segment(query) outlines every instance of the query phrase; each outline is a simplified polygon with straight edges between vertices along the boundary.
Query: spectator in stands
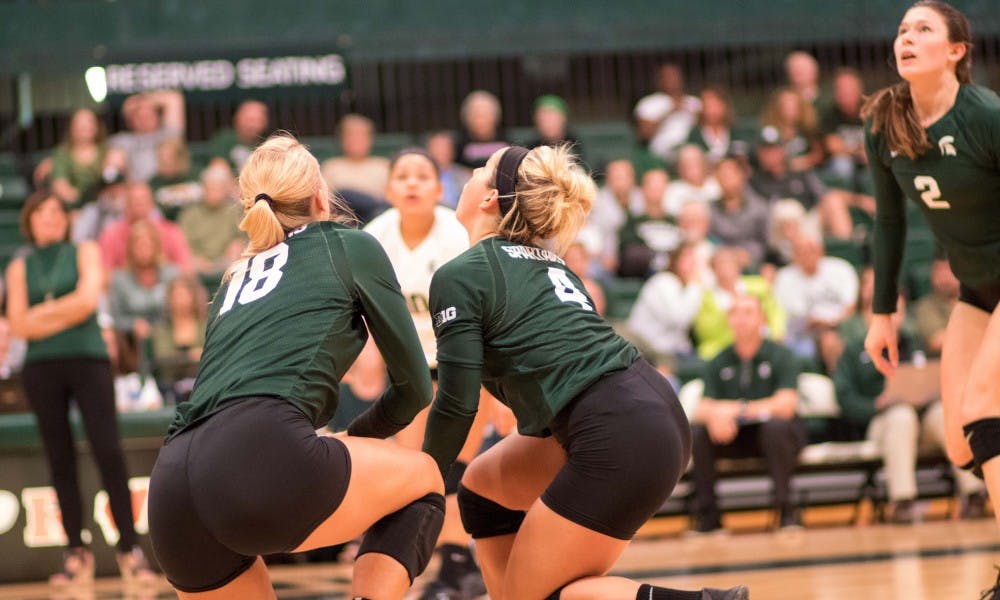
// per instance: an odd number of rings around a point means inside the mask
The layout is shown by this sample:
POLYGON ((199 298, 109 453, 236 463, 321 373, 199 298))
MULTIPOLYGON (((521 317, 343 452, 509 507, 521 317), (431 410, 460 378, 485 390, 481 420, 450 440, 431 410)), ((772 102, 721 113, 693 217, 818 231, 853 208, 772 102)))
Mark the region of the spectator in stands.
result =
POLYGON ((766 201, 757 194, 747 184, 746 172, 738 158, 726 157, 716 166, 715 177, 719 185, 721 196, 719 201, 711 204, 711 224, 709 234, 718 244, 741 248, 746 254, 746 263, 753 271, 757 269, 765 257, 769 223, 769 213, 766 201))
POLYGON ((643 286, 627 320, 627 328, 630 333, 630 339, 635 338, 645 347, 661 357, 667 358, 674 362, 695 359, 691 339, 691 327, 701 306, 706 285, 705 276, 698 267, 697 247, 690 243, 681 243, 670 255, 669 268, 652 276, 643 286))
POLYGON ((109 224, 100 234, 99 240, 102 260, 107 271, 125 267, 127 256, 126 249, 131 225, 137 221, 148 220, 154 224, 160 236, 164 258, 166 262, 177 265, 182 271, 187 272, 192 268, 191 252, 185 236, 179 227, 163 218, 156 208, 151 189, 146 183, 133 182, 126 185, 124 210, 121 218, 109 224))
POLYGON ((339 399, 336 411, 327 427, 334 432, 346 431, 350 423, 369 408, 382 394, 388 383, 388 375, 385 363, 373 340, 370 338, 350 368, 341 379, 339 389, 339 399))
MULTIPOLYGON (((917 495, 916 466, 919 449, 944 450, 944 417, 939 395, 940 384, 928 385, 924 397, 918 383, 907 398, 895 394, 906 393, 905 386, 892 386, 887 378, 878 372, 864 347, 864 338, 860 337, 848 343, 837 365, 834 376, 838 401, 842 410, 842 418, 854 439, 867 439, 876 441, 883 459, 891 511, 889 521, 896 523, 913 523, 918 517, 915 502, 917 495)), ((959 494, 963 500, 963 517, 983 517, 986 502, 983 483, 968 471, 952 467, 959 494)), ((898 341, 900 367, 907 369, 906 365, 923 366, 926 360, 912 339, 902 331, 898 341)), ((904 298, 900 295, 897 310, 892 317, 899 328, 906 314, 904 298)), ((893 377, 915 377, 900 370, 893 377)), ((864 317, 866 322, 871 320, 870 306, 864 317)), ((936 365, 928 364, 925 368, 936 369, 936 365)))
POLYGON ((847 206, 848 199, 845 193, 828 189, 812 170, 794 172, 788 168, 786 148, 776 127, 763 127, 759 135, 756 154, 759 167, 750 180, 750 184, 758 194, 767 199, 771 203, 781 199, 793 198, 799 202, 818 219, 825 231, 831 236, 843 239, 851 237, 852 223, 847 206))
POLYGON ((164 318, 165 314, 167 284, 178 274, 177 266, 164 263, 159 232, 153 223, 147 220, 140 220, 130 224, 126 253, 126 266, 112 272, 108 293, 109 307, 118 342, 119 362, 126 372, 148 372, 146 345, 154 326, 164 318))
POLYGON ((765 257, 765 262, 761 267, 760 273, 772 283, 777 269, 791 263, 793 252, 793 242, 803 232, 819 227, 809 220, 802 204, 793 198, 775 200, 771 205, 769 230, 767 240, 767 251, 765 257))
POLYGON ((815 357, 817 353, 816 341, 822 332, 835 329, 853 313, 857 301, 859 284, 857 274, 852 265, 843 259, 824 255, 823 241, 817 236, 803 233, 793 241, 793 262, 777 271, 774 287, 775 295, 787 315, 788 323, 786 343, 798 356, 815 357))
POLYGON ((164 318, 153 326, 151 336, 151 347, 154 371, 158 383, 169 401, 180 403, 187 399, 192 389, 205 338, 208 300, 206 291, 197 278, 190 276, 176 276, 169 282, 166 292, 166 303, 164 318))
POLYGON ((122 111, 128 130, 114 135, 109 139, 109 148, 121 151, 127 159, 126 166, 126 177, 128 181, 148 182, 155 174, 157 159, 156 151, 159 144, 166 139, 172 137, 183 139, 185 134, 185 109, 183 96, 177 91, 157 91, 139 94, 128 97, 123 104, 122 111))
POLYGON ((864 338, 867 333, 868 325, 866 321, 866 316, 871 310, 874 294, 874 269, 868 264, 859 273, 859 289, 856 307, 852 315, 842 322, 838 329, 838 334, 847 344, 859 338, 864 338))
POLYGON ((238 173, 252 152, 267 136, 269 128, 268 106, 262 102, 257 100, 247 100, 239 104, 232 120, 232 128, 226 128, 217 132, 209 142, 209 152, 214 164, 223 164, 233 171, 238 173))
POLYGON ((733 341, 733 333, 726 317, 737 297, 747 295, 757 297, 763 310, 767 327, 767 337, 776 341, 783 340, 785 333, 785 314, 773 293, 770 285, 763 277, 756 275, 741 275, 744 254, 739 248, 719 247, 711 258, 712 278, 706 289, 693 324, 693 336, 697 346, 698 355, 704 360, 712 359, 733 341))
POLYGON ((444 131, 431 133, 427 138, 425 148, 435 161, 440 169, 442 190, 441 204, 451 209, 455 209, 462 190, 465 184, 471 176, 471 170, 455 162, 455 142, 454 137, 450 132, 444 131))
POLYGON ((759 298, 749 295, 737 295, 728 311, 729 326, 733 332, 733 343, 707 364, 704 373, 704 393, 692 420, 693 466, 697 512, 696 530, 700 532, 710 532, 721 528, 722 524, 715 489, 716 478, 715 461, 719 457, 740 458, 750 456, 763 456, 774 487, 774 504, 779 513, 779 524, 782 528, 800 526, 801 522, 791 495, 791 478, 797 464, 799 451, 806 445, 807 435, 803 422, 796 416, 798 367, 795 358, 785 347, 763 338, 762 332, 765 321, 759 298))
POLYGON ((930 267, 931 291, 916 302, 913 308, 914 322, 921 346, 930 357, 939 358, 943 347, 946 327, 952 310, 958 301, 960 284, 951 270, 948 259, 942 256, 934 259, 930 267))
POLYGON ((592 261, 592 256, 585 240, 577 238, 566 250, 563 257, 566 266, 578 276, 583 284, 586 292, 591 298, 595 312, 603 317, 606 307, 606 301, 603 289, 597 281, 591 277, 589 267, 592 261))
POLYGON ((127 185, 121 182, 114 182, 103 186, 97 197, 96 201, 83 206, 77 213, 71 224, 71 239, 76 243, 87 241, 97 241, 102 231, 123 216, 127 185))
POLYGON ((236 201, 236 182, 227 166, 215 164, 204 170, 201 175, 202 201, 184 209, 177 222, 189 245, 195 272, 207 280, 219 279, 228 266, 240 256, 247 240, 238 227, 242 214, 240 206, 236 201))
POLYGON ((24 388, 35 416, 59 504, 61 522, 69 543, 60 572, 49 580, 58 585, 85 583, 94 579, 95 559, 82 540, 83 504, 78 480, 76 448, 70 426, 69 412, 72 400, 81 415, 92 454, 99 469, 104 490, 108 492, 112 518, 120 536, 117 545, 118 566, 125 581, 152 578, 137 541, 128 478, 117 425, 113 382, 107 351, 97 322, 96 311, 104 281, 97 245, 90 241, 75 245, 68 240, 68 215, 61 199, 44 189, 27 198, 21 213, 22 233, 32 246, 31 254, 13 260, 7 270, 7 315, 13 335, 29 340, 23 373, 24 388))
POLYGON ((153 192, 156 204, 166 219, 176 221, 182 208, 201 200, 201 187, 192 176, 190 154, 182 139, 176 138, 167 138, 157 148, 157 172, 148 183, 153 192))
POLYGON ((705 203, 700 201, 688 201, 681 206, 680 212, 677 217, 677 224, 681 241, 694 245, 695 251, 695 257, 697 269, 706 276, 705 280, 710 281, 712 277, 710 263, 716 247, 713 241, 709 239, 709 235, 711 224, 711 215, 709 206, 705 203))
POLYGON ((664 210, 663 205, 664 194, 669 181, 666 171, 656 169, 648 171, 643 177, 641 189, 644 201, 644 211, 639 215, 627 214, 625 221, 618 232, 618 275, 622 277, 635 277, 644 278, 666 266, 667 255, 680 242, 678 230, 664 210))
POLYGON ((104 172, 109 162, 115 162, 115 156, 109 161, 107 156, 108 150, 104 125, 91 109, 78 109, 71 117, 65 139, 55 150, 51 158, 51 189, 68 207, 78 208, 95 200, 103 184, 104 172))
POLYGON ((824 170, 829 179, 845 189, 858 192, 861 187, 858 180, 867 163, 864 147, 864 128, 860 112, 864 97, 862 80, 859 73, 854 69, 843 67, 836 71, 833 87, 833 104, 825 110, 821 118, 821 130, 827 158, 824 170))
POLYGON ((714 165, 727 156, 735 156, 747 159, 749 154, 750 146, 746 140, 740 138, 734 129, 735 117, 728 95, 723 88, 715 86, 703 87, 700 97, 702 106, 696 127, 692 128, 686 143, 695 145, 705 151, 708 162, 714 165))
POLYGON ((0 281, 0 379, 8 379, 20 373, 24 363, 25 353, 27 348, 26 340, 14 336, 11 331, 10 324, 6 316, 6 311, 4 307, 6 296, 2 279, 0 281))
POLYGON ((676 218, 684 204, 693 201, 702 202, 707 204, 716 202, 721 194, 719 185, 715 178, 711 175, 705 154, 698 146, 691 144, 682 146, 677 152, 677 168, 678 178, 670 182, 664 197, 664 208, 668 214, 676 218))
POLYGON ((373 156, 371 152, 374 142, 375 129, 374 122, 367 117, 354 113, 343 116, 338 126, 338 134, 342 155, 324 161, 322 165, 322 174, 333 192, 353 191, 360 192, 374 198, 381 198, 388 180, 389 160, 383 157, 373 156))
POLYGON ((657 91, 640 99, 633 110, 641 131, 649 133, 649 148, 655 154, 661 157, 669 164, 676 162, 676 150, 687 140, 701 110, 701 102, 697 97, 684 94, 685 81, 681 67, 676 64, 668 63, 660 66, 657 72, 657 91))
POLYGON ((805 100, 791 88, 782 88, 773 93, 761 115, 760 122, 763 127, 772 127, 778 134, 778 139, 785 149, 788 168, 794 172, 810 171, 820 165, 823 159, 823 150, 819 136, 819 123, 817 113, 811 104, 805 100))
POLYGON ((501 106, 497 97, 488 91, 477 90, 470 93, 462 102, 460 115, 462 127, 455 144, 456 162, 470 169, 483 167, 491 155, 498 150, 509 145, 501 128, 501 106))
POLYGON ((569 131, 567 123, 568 115, 568 106, 564 99, 554 94, 545 94, 536 99, 533 108, 533 120, 536 137, 524 146, 528 149, 544 145, 554 146, 569 143, 572 151, 578 158, 583 155, 582 147, 578 139, 569 131))
POLYGON ((819 85, 820 75, 819 64, 811 54, 803 51, 795 51, 787 55, 784 63, 786 76, 789 86, 804 100, 814 106, 821 102, 821 90, 819 85))

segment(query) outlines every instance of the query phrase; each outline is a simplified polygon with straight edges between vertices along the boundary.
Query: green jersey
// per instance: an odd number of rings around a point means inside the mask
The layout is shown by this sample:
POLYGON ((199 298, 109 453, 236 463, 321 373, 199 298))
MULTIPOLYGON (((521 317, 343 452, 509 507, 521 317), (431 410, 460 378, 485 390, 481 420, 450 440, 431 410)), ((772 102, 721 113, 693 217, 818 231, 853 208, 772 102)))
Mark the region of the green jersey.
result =
POLYGON ((874 311, 882 314, 895 312, 897 286, 906 233, 904 197, 908 197, 918 204, 937 240, 942 244, 957 278, 972 288, 1000 281, 1000 98, 988 88, 965 83, 960 88, 953 108, 925 131, 932 147, 914 160, 890 150, 883 134, 871 133, 871 123, 866 124, 866 148, 876 187, 877 210, 874 231, 874 266, 876 275, 874 311))
POLYGON ((215 412, 226 399, 249 396, 282 397, 302 411, 317 428, 327 423, 337 408, 339 381, 361 351, 369 329, 386 362, 392 383, 379 401, 382 414, 397 425, 405 425, 431 400, 431 381, 414 327, 389 261, 376 240, 369 235, 331 222, 314 222, 291 233, 285 241, 253 257, 221 286, 211 307, 205 345, 191 399, 179 406, 170 433, 183 429, 215 412))
POLYGON ((581 281, 556 254, 536 247, 520 245, 495 236, 482 241, 438 269, 433 276, 430 291, 430 304, 437 344, 439 392, 429 415, 424 447, 446 470, 463 444, 478 406, 480 381, 488 391, 514 411, 520 434, 546 437, 551 419, 568 403, 606 373, 624 369, 640 359, 638 351, 614 332, 610 325, 599 316, 581 281))

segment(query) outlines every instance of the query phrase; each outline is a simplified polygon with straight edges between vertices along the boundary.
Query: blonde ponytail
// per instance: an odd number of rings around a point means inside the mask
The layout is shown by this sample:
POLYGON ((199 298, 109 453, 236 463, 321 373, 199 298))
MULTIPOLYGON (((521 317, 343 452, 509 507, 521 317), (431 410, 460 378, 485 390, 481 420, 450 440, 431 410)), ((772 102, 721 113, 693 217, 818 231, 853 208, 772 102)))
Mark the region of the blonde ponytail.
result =
POLYGON ((567 145, 554 147, 542 146, 534 149, 525 157, 519 169, 515 200, 512 208, 499 224, 499 234, 512 241, 528 244, 535 244, 552 239, 560 255, 572 244, 590 212, 597 190, 592 178, 581 167, 567 145))
POLYGON ((248 234, 249 242, 242 255, 244 257, 250 257, 268 249, 282 242, 285 238, 285 230, 271 208, 269 202, 262 199, 254 202, 252 206, 248 209, 239 225, 239 229, 248 234))

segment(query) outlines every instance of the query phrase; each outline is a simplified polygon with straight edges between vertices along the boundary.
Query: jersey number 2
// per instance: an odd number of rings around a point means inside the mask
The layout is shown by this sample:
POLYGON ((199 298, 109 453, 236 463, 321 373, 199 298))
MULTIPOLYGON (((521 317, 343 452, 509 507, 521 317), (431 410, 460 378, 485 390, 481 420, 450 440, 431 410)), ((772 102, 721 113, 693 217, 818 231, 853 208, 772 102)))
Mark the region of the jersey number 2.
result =
POLYGON ((914 185, 917 190, 921 192, 920 196, 923 202, 931 209, 937 210, 944 209, 950 209, 950 203, 945 200, 941 200, 941 192, 938 183, 933 177, 921 175, 914 178, 914 185))
POLYGON ((288 247, 285 243, 281 243, 250 258, 244 267, 234 272, 228 286, 225 298, 218 315, 224 314, 232 308, 237 300, 241 306, 262 298, 276 288, 283 274, 282 267, 287 263, 288 255, 288 247))
POLYGON ((548 270, 548 275, 554 287, 555 292, 560 301, 567 302, 579 303, 584 310, 594 311, 586 295, 581 292, 573 283, 566 272, 562 269, 555 267, 550 267, 548 270))

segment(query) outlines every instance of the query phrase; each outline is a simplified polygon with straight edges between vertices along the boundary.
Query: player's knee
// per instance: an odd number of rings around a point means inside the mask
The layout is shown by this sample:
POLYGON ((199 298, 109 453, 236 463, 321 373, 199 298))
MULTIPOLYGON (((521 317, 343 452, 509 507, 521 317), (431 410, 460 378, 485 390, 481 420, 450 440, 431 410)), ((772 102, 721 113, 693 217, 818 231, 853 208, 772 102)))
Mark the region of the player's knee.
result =
POLYGON ((967 422, 963 429, 976 464, 981 468, 987 462, 1000 454, 1000 418, 994 417, 986 417, 967 422))
POLYGON ((401 564, 406 570, 411 582, 424 571, 432 555, 444 520, 445 506, 444 497, 438 493, 432 493, 418 499, 405 507, 380 519, 368 530, 359 548, 358 555, 373 552, 387 555, 401 564))
POLYGON ((457 494, 457 498, 464 529, 475 539, 494 537, 517 533, 526 515, 525 511, 512 510, 503 506, 468 489, 464 485, 460 485, 457 494))
POLYGON ((906 404, 898 404, 887 408, 884 416, 890 429, 897 433, 911 432, 916 435, 919 425, 919 420, 916 410, 912 405, 906 404))
POLYGON ((417 493, 434 493, 443 495, 445 493, 444 488, 444 483, 438 466, 435 460, 428 454, 421 452, 417 452, 416 464, 414 468, 415 472, 410 476, 417 475, 424 484, 417 493))

